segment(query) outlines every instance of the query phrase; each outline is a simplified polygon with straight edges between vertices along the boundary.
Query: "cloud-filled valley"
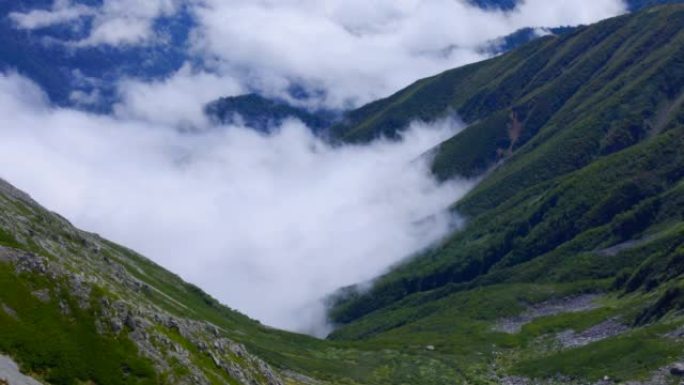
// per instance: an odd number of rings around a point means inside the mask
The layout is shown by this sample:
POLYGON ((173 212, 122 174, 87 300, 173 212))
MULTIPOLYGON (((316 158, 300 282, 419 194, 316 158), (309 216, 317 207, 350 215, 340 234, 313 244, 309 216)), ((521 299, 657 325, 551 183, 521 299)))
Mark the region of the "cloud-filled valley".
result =
MULTIPOLYGON (((397 263, 435 243, 461 223, 447 208, 471 189, 472 181, 437 182, 430 173, 427 151, 456 133, 463 125, 455 116, 433 123, 414 122, 400 141, 378 140, 370 144, 333 146, 313 135, 300 121, 286 121, 269 136, 239 125, 214 126, 204 114, 205 104, 220 97, 254 92, 305 107, 344 110, 386 96, 416 80, 456 66, 488 58, 484 44, 524 27, 549 27, 589 23, 625 12, 625 5, 620 0, 527 0, 512 11, 478 8, 460 0, 379 0, 371 1, 327 0, 152 0, 144 2, 124 0, 80 1, 56 0, 45 8, 15 10, 6 17, 19 32, 39 35, 41 42, 70 54, 88 49, 117 52, 171 44, 179 39, 165 22, 181 13, 189 17, 182 45, 184 63, 170 71, 145 77, 145 70, 156 62, 141 60, 140 69, 104 76, 113 81, 117 100, 105 115, 53 104, 42 88, 22 74, 21 68, 0 73, 0 176, 29 193, 48 208, 66 216, 77 225, 135 249, 202 288, 228 305, 270 325, 320 335, 327 331, 323 298, 342 286, 371 280, 397 263), (56 27, 69 29, 68 38, 51 34, 56 27)), ((79 107, 98 103, 100 78, 73 70, 95 87, 70 94, 79 107)))
POLYGON ((48 107, 40 90, 23 78, 11 75, 0 78, 0 113, 1 117, 0 173, 51 209, 64 214, 78 225, 110 237, 145 254, 217 296, 220 300, 270 325, 321 334, 325 323, 322 297, 340 287, 372 279, 393 264, 444 236, 457 223, 445 208, 468 190, 469 182, 438 185, 429 175, 426 158, 420 155, 455 132, 461 125, 451 118, 433 125, 416 124, 401 142, 380 141, 366 146, 332 147, 312 135, 300 122, 287 122, 269 137, 242 127, 222 127, 197 133, 183 133, 171 127, 48 107))

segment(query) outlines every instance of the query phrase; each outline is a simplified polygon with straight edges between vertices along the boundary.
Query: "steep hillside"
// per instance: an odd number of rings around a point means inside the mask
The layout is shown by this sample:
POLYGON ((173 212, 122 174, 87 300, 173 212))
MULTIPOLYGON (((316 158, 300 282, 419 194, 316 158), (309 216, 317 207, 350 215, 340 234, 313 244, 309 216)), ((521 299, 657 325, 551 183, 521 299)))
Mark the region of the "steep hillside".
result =
POLYGON ((345 343, 329 342, 269 328, 220 304, 200 289, 132 251, 92 234, 78 230, 63 218, 44 209, 23 192, 0 180, 0 384, 3 380, 5 355, 17 362, 23 371, 47 384, 59 385, 87 383, 106 384, 370 384, 405 383, 446 384, 459 373, 452 358, 436 354, 423 355, 423 350, 398 350, 388 346, 361 342, 345 343))
POLYGON ((336 127, 343 140, 362 141, 378 135, 395 135, 413 119, 429 120, 456 111, 470 126, 434 150, 434 172, 443 180, 457 175, 483 178, 477 188, 453 207, 467 218, 467 227, 430 250, 379 278, 368 292, 349 287, 338 294, 330 317, 341 325, 331 338, 343 340, 361 339, 403 345, 410 341, 433 341, 436 350, 470 359, 480 356, 483 367, 496 367, 528 377, 552 377, 557 374, 582 381, 595 381, 604 375, 617 379, 644 378, 679 358, 681 345, 667 335, 680 324, 684 300, 680 262, 684 236, 684 179, 684 5, 655 7, 638 14, 611 19, 564 36, 543 38, 502 57, 453 70, 418 82, 395 95, 351 113, 348 125, 336 127), (574 314, 573 301, 591 294, 591 305, 574 314), (556 333, 574 335, 567 346, 556 333))
POLYGON ((5 182, 0 180, 0 277, 0 286, 0 351, 17 359, 22 369, 51 384, 69 384, 78 381, 91 381, 102 384, 175 382, 180 383, 241 383, 245 379, 255 379, 272 384, 282 383, 276 374, 267 364, 248 353, 244 346, 235 342, 230 338, 247 331, 258 331, 260 327, 248 318, 221 306, 198 289, 132 252, 98 237, 75 229, 65 220, 43 209, 28 197, 5 182))

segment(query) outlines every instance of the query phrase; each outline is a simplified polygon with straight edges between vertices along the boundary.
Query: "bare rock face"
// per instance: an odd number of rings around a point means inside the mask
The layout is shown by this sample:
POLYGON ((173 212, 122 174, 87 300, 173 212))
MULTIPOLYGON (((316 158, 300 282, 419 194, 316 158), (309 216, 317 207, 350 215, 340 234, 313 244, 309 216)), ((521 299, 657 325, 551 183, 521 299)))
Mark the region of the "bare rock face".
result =
POLYGON ((30 272, 31 273, 46 274, 48 271, 48 263, 46 259, 32 254, 0 246, 0 260, 14 263, 16 273, 18 274, 30 272))
POLYGON ((31 377, 25 375, 21 373, 17 364, 8 356, 0 355, 0 385, 44 385, 39 382, 31 377))
POLYGON ((91 291, 91 285, 87 283, 83 276, 74 274, 70 276, 70 291, 78 300, 79 307, 82 309, 85 309, 89 307, 89 303, 91 291))

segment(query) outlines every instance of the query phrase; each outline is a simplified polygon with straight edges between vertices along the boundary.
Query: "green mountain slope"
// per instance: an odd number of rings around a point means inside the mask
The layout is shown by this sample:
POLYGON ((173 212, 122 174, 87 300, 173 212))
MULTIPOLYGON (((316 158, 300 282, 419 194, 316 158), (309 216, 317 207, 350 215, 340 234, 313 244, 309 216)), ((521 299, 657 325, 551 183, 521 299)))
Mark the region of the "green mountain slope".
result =
POLYGON ((478 175, 536 138, 525 150, 534 148, 556 135, 559 128, 570 132, 569 126, 587 127, 594 136, 598 136, 598 125, 603 133, 600 148, 587 149, 604 155, 619 150, 639 140, 649 127, 658 131, 664 123, 655 117, 666 118, 657 113, 670 107, 652 105, 658 101, 676 99, 682 82, 681 73, 677 72, 682 57, 681 34, 682 15, 677 6, 653 8, 639 14, 614 18, 560 37, 546 37, 506 55, 446 72, 440 75, 422 80, 390 97, 368 105, 348 114, 346 122, 333 129, 339 139, 347 141, 364 141, 382 135, 393 137, 410 122, 417 119, 431 121, 454 111, 471 126, 461 134, 440 146, 433 170, 443 179, 456 175, 473 176, 478 175))
POLYGON ((457 112, 469 127, 431 151, 434 173, 445 180, 458 175, 480 179, 479 185, 453 208, 467 219, 464 229, 377 279, 367 291, 347 287, 331 298, 330 318, 339 325, 327 341, 275 330, 223 306, 201 290, 132 251, 80 230, 5 182, 0 180, 0 354, 13 358, 25 373, 48 384, 503 384, 676 384, 681 379, 669 371, 673 364, 684 361, 684 65, 684 5, 656 7, 640 13, 611 19, 560 37, 545 37, 503 56, 424 79, 393 96, 352 112, 332 132, 341 141, 362 142, 381 135, 395 137, 414 119, 431 121, 457 112))
MULTIPOLYGON (((586 229, 611 220, 616 215, 664 188, 660 183, 675 183, 679 177, 676 163, 661 165, 674 168, 670 176, 650 178, 633 168, 622 173, 597 167, 598 163, 628 157, 624 151, 636 145, 657 147, 656 142, 665 138, 678 139, 684 93, 684 10, 681 5, 655 8, 637 15, 615 18, 584 29, 567 37, 545 39, 505 56, 459 69, 422 81, 391 98, 398 98, 402 113, 409 114, 411 105, 432 105, 436 112, 429 117, 418 114, 395 117, 391 108, 367 119, 347 131, 347 136, 371 128, 374 133, 391 128, 395 135, 405 125, 382 125, 396 118, 408 122, 414 119, 434 119, 454 111, 472 123, 462 132, 434 150, 434 172, 445 179, 453 175, 476 176, 488 173, 477 188, 457 205, 457 209, 473 221, 468 230, 478 233, 478 244, 496 248, 483 257, 487 262, 484 269, 472 267, 466 279, 482 273, 513 249, 516 236, 529 238, 552 216, 554 207, 563 211, 566 218, 573 218, 572 222, 557 218, 559 234, 536 235, 547 245, 525 245, 519 259, 528 259, 554 248, 586 229), (572 213, 568 203, 559 204, 556 195, 544 206, 539 195, 565 183, 571 183, 576 172, 584 170, 597 178, 597 183, 575 193, 577 211, 572 213), (530 217, 524 228, 507 236, 497 225, 510 226, 521 219, 525 211, 530 217), (584 214, 594 207, 594 217, 582 222, 572 216, 584 214), (438 101, 457 98, 444 105, 430 104, 428 95, 438 101), (497 242, 483 242, 482 235, 502 238, 497 242), (608 181, 602 171, 614 178, 601 190, 601 183, 608 181), (489 218, 483 226, 476 222, 480 218, 489 218), (616 183, 627 184, 615 192, 616 183), (538 202, 528 208, 523 204, 531 201, 538 202), (487 79, 487 83, 478 83, 479 79, 487 79)), ((462 279, 452 276, 418 285, 426 289, 462 279)), ((454 260, 448 252, 434 251, 435 259, 454 260)), ((678 158, 668 159, 660 153, 653 161, 675 162, 678 158)), ((641 172, 659 173, 648 163, 641 172)), ((457 250, 467 247, 460 241, 457 250)), ((452 241, 439 249, 449 249, 452 241)), ((468 256, 471 265, 475 259, 468 256)))
POLYGON ((418 257, 380 277, 368 291, 346 288, 336 295, 330 317, 341 326, 330 337, 337 340, 368 340, 399 345, 429 341, 440 351, 476 361, 485 371, 500 370, 525 376, 549 378, 558 374, 586 383, 606 375, 623 380, 646 375, 681 357, 681 344, 665 335, 679 324, 684 304, 681 255, 684 244, 684 180, 684 6, 674 4, 608 20, 565 36, 544 38, 506 55, 421 80, 397 94, 350 113, 345 124, 334 128, 340 140, 363 141, 380 135, 395 136, 414 119, 429 121, 456 112, 469 124, 464 131, 434 149, 433 172, 444 180, 457 175, 482 178, 476 189, 453 207, 468 220, 465 229, 418 257), (598 296, 593 309, 574 316, 569 310, 527 321, 518 333, 501 333, 496 326, 507 318, 523 318, 537 306, 590 294, 598 296), (575 350, 559 347, 552 334, 572 330, 578 334, 611 321, 620 332, 575 350))

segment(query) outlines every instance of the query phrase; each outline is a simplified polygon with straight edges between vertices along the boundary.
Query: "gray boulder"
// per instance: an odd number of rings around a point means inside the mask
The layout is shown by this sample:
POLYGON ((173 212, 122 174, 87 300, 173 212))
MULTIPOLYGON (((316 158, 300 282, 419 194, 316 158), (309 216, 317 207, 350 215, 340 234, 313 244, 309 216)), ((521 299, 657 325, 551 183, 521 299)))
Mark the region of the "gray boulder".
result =
POLYGON ((676 363, 670 367, 670 373, 675 376, 678 376, 683 377, 684 375, 684 363, 676 363))

